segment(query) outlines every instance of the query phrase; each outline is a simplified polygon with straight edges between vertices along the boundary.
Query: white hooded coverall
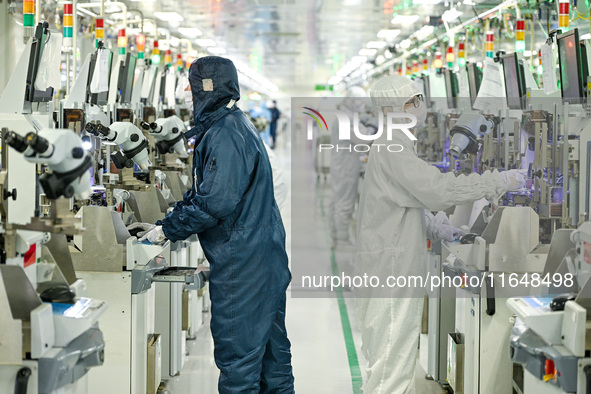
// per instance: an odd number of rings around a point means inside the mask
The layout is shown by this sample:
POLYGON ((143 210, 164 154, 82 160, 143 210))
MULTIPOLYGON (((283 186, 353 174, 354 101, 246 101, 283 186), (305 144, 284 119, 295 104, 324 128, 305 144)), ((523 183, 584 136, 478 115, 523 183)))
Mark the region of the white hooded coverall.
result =
MULTIPOLYGON (((358 139, 352 131, 350 140, 339 140, 339 123, 335 121, 332 128, 331 137, 331 144, 336 148, 331 153, 330 173, 331 177, 331 202, 329 208, 329 223, 333 245, 341 243, 346 244, 350 243, 349 229, 355 205, 358 198, 358 188, 362 166, 361 154, 355 151, 354 146, 358 144, 365 144, 369 142, 358 139)), ((359 99, 368 96, 361 87, 351 87, 345 93, 345 97, 339 106, 339 110, 344 111, 352 122, 355 111, 361 115, 366 111, 365 100, 359 99)), ((366 134, 364 126, 360 124, 359 128, 362 133, 366 134)))
MULTIPOLYGON (((427 253, 424 214, 425 209, 436 211, 498 195, 506 190, 506 183, 499 172, 456 176, 452 173, 444 173, 417 157, 414 142, 401 131, 393 131, 392 141, 388 141, 385 130, 375 143, 403 145, 403 150, 396 154, 385 149, 371 150, 360 200, 357 222, 357 250, 355 262, 357 274, 379 275, 381 284, 386 283, 387 276, 404 276, 417 275, 425 277, 427 253)), ((378 394, 414 393, 415 367, 423 304, 424 289, 386 289, 379 287, 360 291, 356 299, 356 308, 362 333, 362 349, 367 360, 367 380, 364 385, 364 392, 378 394)), ((417 94, 421 93, 415 83, 403 76, 388 76, 380 80, 370 92, 375 112, 388 105, 397 113, 403 113, 404 103, 417 94)))
POLYGON ((289 187, 286 181, 282 170, 277 160, 278 160, 273 150, 264 142, 264 145, 268 155, 272 170, 273 178, 274 194, 276 202, 280 210, 282 208, 287 198, 289 187))

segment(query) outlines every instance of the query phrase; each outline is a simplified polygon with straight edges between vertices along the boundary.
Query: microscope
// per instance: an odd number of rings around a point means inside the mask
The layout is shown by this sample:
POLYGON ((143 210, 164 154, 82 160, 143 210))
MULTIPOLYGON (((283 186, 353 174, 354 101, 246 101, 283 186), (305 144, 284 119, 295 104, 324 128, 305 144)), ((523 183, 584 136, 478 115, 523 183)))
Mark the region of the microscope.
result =
POLYGON ((147 170, 152 163, 149 161, 148 141, 137 127, 131 123, 127 122, 113 122, 110 127, 99 124, 88 123, 85 128, 87 132, 99 137, 106 145, 113 144, 118 145, 121 150, 110 157, 117 168, 132 168, 134 163, 138 165, 143 170, 147 170))
POLYGON ((185 129, 185 124, 178 116, 174 115, 167 118, 160 118, 151 123, 143 122, 141 124, 142 128, 155 138, 156 142, 156 146, 160 154, 177 153, 180 158, 186 158, 189 156, 186 150, 184 142, 184 135, 181 131, 185 129))
POLYGON ((87 199, 91 189, 91 178, 89 170, 92 166, 91 156, 83 149, 82 141, 76 133, 68 129, 42 129, 38 134, 31 132, 24 137, 12 131, 8 132, 5 137, 5 142, 14 149, 24 154, 26 160, 33 163, 46 164, 50 171, 40 176, 39 181, 47 197, 51 199, 56 199, 62 196, 68 198, 75 196, 79 199, 87 199))
POLYGON ((466 113, 461 115, 455 125, 451 128, 450 133, 451 139, 449 153, 455 157, 459 156, 464 152, 473 154, 477 152, 480 145, 478 141, 479 138, 490 133, 501 121, 498 117, 487 115, 483 115, 476 113, 466 113))

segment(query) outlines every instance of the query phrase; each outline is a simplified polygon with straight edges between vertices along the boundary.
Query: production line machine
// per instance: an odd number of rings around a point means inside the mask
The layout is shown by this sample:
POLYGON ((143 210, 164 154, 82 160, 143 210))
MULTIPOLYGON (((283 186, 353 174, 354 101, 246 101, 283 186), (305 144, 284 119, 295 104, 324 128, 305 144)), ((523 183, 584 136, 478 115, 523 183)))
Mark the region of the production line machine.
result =
POLYGON ((69 212, 69 201, 60 196, 84 196, 89 190, 88 166, 90 157, 82 148, 81 138, 67 130, 54 128, 50 102, 53 95, 54 80, 39 80, 59 64, 41 59, 53 58, 49 54, 61 45, 59 35, 51 35, 45 23, 40 23, 28 43, 0 101, 1 107, 0 121, 3 145, 0 174, 3 196, 1 203, 1 237, 2 260, 0 266, 0 299, 1 307, 0 354, 0 391, 19 393, 87 393, 88 372, 104 363, 104 338, 97 322, 107 308, 107 303, 99 299, 86 298, 85 283, 77 278, 71 262, 59 247, 60 241, 82 229, 69 212), (51 208, 48 216, 40 215, 37 188, 38 169, 49 169, 39 177, 39 181, 48 191, 44 196, 51 208))
MULTIPOLYGON (((184 362, 186 337, 194 337, 202 322, 201 312, 207 307, 202 268, 196 266, 205 261, 197 238, 161 245, 146 245, 137 241, 125 227, 134 221, 153 223, 163 218, 174 202, 180 200, 190 185, 189 176, 185 174, 188 159, 183 132, 187 127, 178 117, 158 118, 156 113, 167 110, 160 103, 156 108, 145 106, 143 97, 129 108, 125 108, 125 97, 135 97, 140 83, 147 80, 149 95, 158 98, 158 77, 151 65, 147 67, 143 81, 136 79, 137 86, 124 84, 112 106, 102 103, 106 114, 116 115, 114 122, 96 118, 85 124, 84 130, 91 143, 90 152, 102 166, 94 171, 94 198, 80 202, 81 207, 77 214, 88 231, 73 238, 70 248, 75 265, 88 283, 89 294, 102 294, 107 285, 111 291, 105 296, 114 307, 112 312, 105 316, 106 352, 107 359, 104 368, 91 376, 91 392, 103 392, 106 384, 111 391, 128 390, 133 393, 156 392, 161 380, 178 375, 184 362), (160 263, 156 269, 150 265, 156 257, 170 264, 187 268, 156 275, 152 274, 165 268, 160 263), (151 274, 142 283, 142 287, 133 287, 135 273, 149 266, 151 274), (95 256, 105 252, 106 261, 97 261, 95 256), (121 119, 123 110, 130 114, 121 119)), ((111 89, 113 85, 112 79, 132 76, 133 57, 127 56, 127 60, 119 69, 127 72, 111 73, 111 89)), ((106 95, 111 102, 112 89, 106 95)))
MULTIPOLYGON (((421 340, 421 363, 432 378, 449 385, 455 392, 478 393, 537 393, 586 392, 590 389, 587 334, 588 296, 586 292, 587 274, 585 252, 590 208, 589 201, 591 142, 591 124, 587 109, 587 41, 580 41, 577 29, 553 37, 559 56, 560 73, 562 90, 553 94, 544 94, 530 77, 528 64, 516 54, 498 54, 496 66, 504 83, 504 106, 496 111, 466 110, 459 113, 449 132, 450 170, 466 173, 517 168, 527 170, 527 187, 517 192, 506 193, 491 204, 485 201, 456 208, 450 217, 452 224, 463 227, 469 233, 459 242, 438 242, 432 245, 428 263, 430 275, 445 275, 460 279, 461 287, 440 288, 430 291, 421 340), (577 278, 571 287, 557 286, 558 279, 564 280, 569 274, 577 278), (551 278, 535 288, 531 283, 531 278, 551 278), (558 297, 567 291, 571 295, 558 297)), ((487 66, 485 62, 484 81, 487 77, 487 66)))
POLYGON ((183 134, 187 126, 188 109, 176 103, 163 105, 157 84, 158 66, 138 63, 134 55, 119 55, 115 62, 110 51, 100 45, 85 61, 67 99, 54 108, 52 86, 36 81, 39 68, 59 69, 59 62, 40 62, 47 47, 60 51, 59 34, 50 34, 47 24, 41 23, 28 43, 0 102, 5 113, 0 114, 3 146, 0 179, 4 197, 1 204, 3 261, 0 265, 0 302, 5 306, 0 346, 6 346, 0 365, 2 380, 1 392, 30 393, 97 393, 110 392, 155 393, 161 382, 180 373, 185 355, 185 337, 194 337, 202 322, 202 311, 208 307, 205 283, 208 269, 196 235, 185 241, 158 245, 139 243, 125 227, 133 221, 153 223, 162 218, 191 186, 190 159, 183 134), (175 107, 186 120, 174 116, 175 107), (150 97, 159 105, 148 107, 150 97))

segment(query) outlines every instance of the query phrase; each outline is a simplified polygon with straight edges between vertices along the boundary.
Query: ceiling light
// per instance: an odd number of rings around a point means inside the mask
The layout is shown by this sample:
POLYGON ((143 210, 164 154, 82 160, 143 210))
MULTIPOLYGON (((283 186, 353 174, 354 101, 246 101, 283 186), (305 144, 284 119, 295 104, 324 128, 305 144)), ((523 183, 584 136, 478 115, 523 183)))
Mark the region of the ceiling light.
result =
POLYGON ((144 34, 149 33, 154 33, 156 30, 155 24, 150 21, 145 21, 143 31, 144 34))
POLYGON ((121 7, 116 5, 112 5, 106 4, 105 7, 105 11, 104 9, 105 14, 113 14, 122 12, 122 8, 121 7))
POLYGON ((335 85, 342 81, 342 78, 338 76, 333 76, 328 80, 328 84, 331 85, 335 85))
POLYGON ((439 4, 443 1, 441 0, 414 0, 412 1, 413 5, 434 5, 439 4))
POLYGON ((181 15, 176 12, 154 12, 154 16, 159 19, 163 21, 172 22, 174 21, 179 22, 184 20, 184 19, 181 15))
POLYGON ((222 47, 209 47, 208 50, 211 54, 219 55, 224 54, 226 53, 226 49, 222 47))
POLYGON ((386 60, 386 58, 384 56, 381 55, 377 56, 376 61, 375 59, 376 65, 380 65, 384 63, 386 60))
POLYGON ((400 47, 402 47, 404 49, 408 49, 410 47, 411 43, 412 42, 408 39, 406 39, 400 42, 400 47))
POLYGON ((367 57, 363 56, 354 56, 353 58, 352 56, 351 62, 357 63, 362 64, 360 63, 365 63, 367 61, 367 57))
POLYGON ((359 55, 363 56, 367 56, 369 57, 374 56, 377 52, 377 50, 375 49, 370 49, 364 48, 359 51, 359 55))
POLYGON ((424 26, 416 32, 416 37, 420 40, 421 40, 432 34, 433 34, 434 28, 434 26, 433 26, 428 25, 424 26))
POLYGON ((445 22, 449 23, 454 21, 462 15, 462 12, 458 11, 455 7, 451 9, 446 11, 442 14, 442 20, 445 22))
POLYGON ((349 74, 350 72, 350 70, 343 68, 339 70, 338 70, 336 74, 340 77, 343 78, 349 74))
POLYGON ((262 97, 258 92, 254 92, 248 95, 249 99, 255 101, 259 101, 263 98, 262 97))
POLYGON ((392 24, 399 24, 401 25, 412 24, 418 20, 420 16, 416 15, 396 15, 391 21, 392 24))
POLYGON ((400 33, 401 31, 397 29, 383 29, 378 32, 377 35, 378 38, 389 39, 393 39, 397 37, 400 33))
POLYGON ((175 36, 171 36, 170 39, 170 46, 174 47, 178 47, 180 44, 180 40, 179 38, 175 36))
POLYGON ((190 38, 194 38, 202 35, 203 34, 201 30, 197 28, 196 28, 179 27, 178 30, 180 34, 186 37, 190 38))
POLYGON ((366 45, 367 48, 381 49, 385 47, 388 44, 384 41, 369 41, 366 45))
POLYGON ((212 39, 198 39, 194 42, 196 42, 196 44, 202 47, 214 47, 217 45, 215 41, 212 39))

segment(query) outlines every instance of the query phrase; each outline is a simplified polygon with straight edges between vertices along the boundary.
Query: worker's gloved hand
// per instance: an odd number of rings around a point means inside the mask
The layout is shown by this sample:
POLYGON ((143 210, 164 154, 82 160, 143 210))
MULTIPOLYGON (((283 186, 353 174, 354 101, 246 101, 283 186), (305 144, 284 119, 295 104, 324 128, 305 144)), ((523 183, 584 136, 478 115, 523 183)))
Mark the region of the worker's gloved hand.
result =
POLYGON ((520 170, 514 169, 512 170, 505 171, 501 173, 503 177, 505 183, 505 187, 507 191, 514 191, 526 187, 526 178, 527 170, 520 170))
POLYGON ((133 235, 139 237, 137 238, 142 237, 148 232, 155 228, 156 226, 155 224, 147 223, 137 222, 135 223, 131 223, 133 224, 127 226, 128 231, 133 235))
POLYGON ((162 229, 162 226, 153 226, 155 227, 151 230, 147 232, 138 240, 139 242, 148 241, 152 243, 152 244, 156 244, 163 243, 166 239, 166 237, 162 229))
POLYGON ((464 232, 460 229, 452 226, 445 212, 441 211, 434 215, 427 211, 425 213, 427 237, 432 240, 440 239, 452 242, 459 238, 464 232))
POLYGON ((463 235, 464 235, 464 231, 456 227, 449 225, 441 225, 437 231, 437 238, 447 241, 452 242, 458 239, 463 235))
POLYGON ((359 115, 359 120, 361 124, 367 128, 368 132, 368 134, 372 135, 376 133, 379 127, 378 120, 376 117, 366 113, 363 113, 359 115))

